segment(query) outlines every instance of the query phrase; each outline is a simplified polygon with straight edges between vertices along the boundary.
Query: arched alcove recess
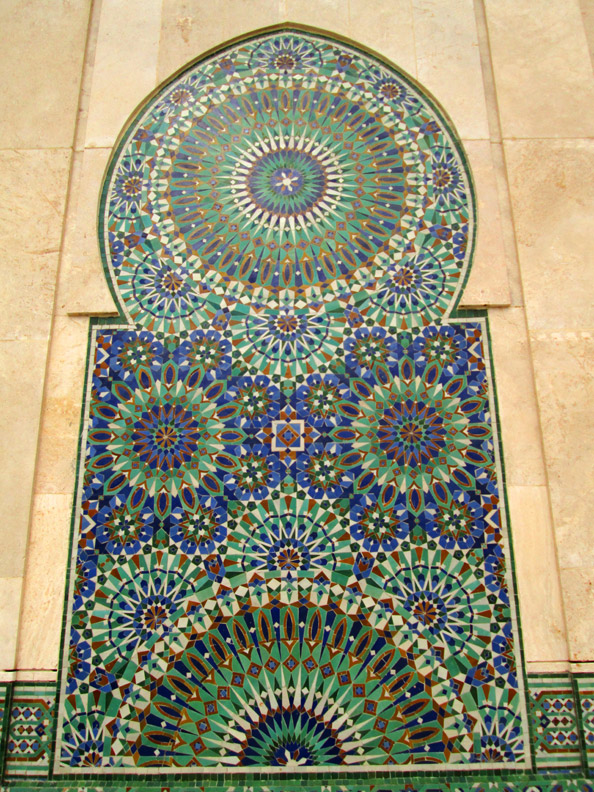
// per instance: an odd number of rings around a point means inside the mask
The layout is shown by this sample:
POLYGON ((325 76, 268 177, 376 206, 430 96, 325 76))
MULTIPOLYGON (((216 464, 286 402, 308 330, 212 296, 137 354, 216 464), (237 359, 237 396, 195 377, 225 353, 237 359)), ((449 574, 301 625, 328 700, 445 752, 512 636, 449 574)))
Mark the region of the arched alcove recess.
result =
POLYGON ((93 773, 317 772, 408 771, 518 769, 530 767, 523 681, 485 317, 455 312, 472 258, 476 221, 471 178, 458 137, 437 103, 397 68, 351 43, 293 25, 259 32, 209 53, 179 73, 145 102, 123 132, 106 175, 100 213, 100 240, 108 279, 121 311, 120 322, 96 321, 92 328, 62 664, 54 772, 93 773))

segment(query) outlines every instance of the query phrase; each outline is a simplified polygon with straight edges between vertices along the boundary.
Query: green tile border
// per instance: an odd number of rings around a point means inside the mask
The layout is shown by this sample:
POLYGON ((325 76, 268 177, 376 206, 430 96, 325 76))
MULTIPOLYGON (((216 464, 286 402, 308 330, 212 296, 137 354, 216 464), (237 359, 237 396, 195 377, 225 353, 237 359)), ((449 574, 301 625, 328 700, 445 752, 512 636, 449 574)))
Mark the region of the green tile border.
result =
POLYGON ((258 782, 250 786, 236 785, 194 786, 181 779, 173 783, 164 780, 164 784, 139 782, 132 785, 121 784, 97 785, 91 782, 87 784, 64 784, 43 782, 2 786, 1 790, 14 790, 14 792, 33 792, 42 788, 51 792, 183 792, 198 789, 210 792, 472 792, 594 792, 594 787, 591 781, 585 777, 571 778, 551 778, 545 779, 541 776, 525 775, 512 778, 503 775, 485 782, 475 779, 467 779, 462 784, 450 778, 429 777, 421 779, 413 777, 405 783, 389 782, 384 784, 365 781, 359 783, 356 778, 347 784, 325 784, 321 778, 306 784, 280 783, 267 785, 258 782))
MULTIPOLYGON (((586 683, 582 685, 592 689, 592 698, 594 701, 594 673, 578 672, 573 675, 573 681, 575 693, 579 723, 579 732, 581 744, 584 770, 586 775, 590 777, 594 777, 594 744, 590 747, 586 744, 584 723, 586 719, 582 705, 582 687, 581 682, 586 683)), ((594 726, 594 710, 588 719, 592 719, 594 726)), ((594 735, 594 727, 592 731, 594 735)))
POLYGON ((2 708, 2 713, 0 719, 0 780, 4 777, 6 754, 6 749, 8 737, 8 733, 10 714, 10 710, 12 695, 12 687, 13 683, 9 682, 0 682, 0 700, 2 708))
POLYGON ((498 461, 500 474, 501 503, 500 508, 506 522, 504 536, 508 544, 505 561, 509 564, 508 580, 513 585, 510 600, 512 619, 516 634, 516 656, 518 677, 523 680, 524 694, 524 702, 526 710, 530 757, 532 768, 536 767, 535 744, 535 736, 529 710, 529 682, 525 659, 524 643, 519 598, 512 524, 509 504, 507 480, 503 447, 499 400, 493 353, 493 348, 488 310, 456 310, 456 317, 484 317, 486 346, 484 351, 485 363, 490 373, 491 397, 495 412, 491 418, 497 441, 496 457, 498 461))
MULTIPOLYGON (((593 774, 587 759, 594 754, 594 748, 588 750, 584 742, 583 722, 584 718, 580 701, 580 681, 585 682, 594 689, 594 675, 571 673, 527 673, 527 691, 553 689, 565 683, 568 692, 573 695, 580 742, 579 746, 580 764, 541 766, 535 760, 533 773, 529 775, 522 771, 494 770, 474 772, 468 769, 453 772, 451 767, 432 771, 430 775, 419 776, 399 771, 374 771, 356 776, 334 776, 330 778, 323 772, 311 774, 307 777, 295 772, 280 775, 271 773, 241 773, 231 776, 218 772, 192 776, 167 772, 154 773, 132 778, 124 773, 111 776, 108 783, 97 784, 98 777, 91 772, 78 776, 76 784, 67 776, 56 775, 50 782, 53 733, 49 742, 47 777, 34 781, 29 777, 27 781, 19 774, 9 778, 4 776, 7 756, 6 745, 10 720, 10 705, 16 690, 30 687, 48 690, 57 684, 49 682, 0 683, 0 692, 4 689, 4 712, 2 720, 2 772, 5 789, 23 790, 45 788, 67 792, 82 790, 89 792, 136 792, 150 792, 158 790, 208 790, 212 792, 256 792, 259 788, 277 792, 287 792, 303 790, 325 792, 379 792, 383 789, 393 792, 448 792, 452 787, 451 792, 480 792, 485 785, 494 792, 501 786, 501 792, 512 792, 530 787, 538 787, 531 792, 562 792, 574 789, 584 792, 594 792, 594 788, 587 778, 593 774)), ((533 719, 529 716, 531 734, 535 733, 533 719)))

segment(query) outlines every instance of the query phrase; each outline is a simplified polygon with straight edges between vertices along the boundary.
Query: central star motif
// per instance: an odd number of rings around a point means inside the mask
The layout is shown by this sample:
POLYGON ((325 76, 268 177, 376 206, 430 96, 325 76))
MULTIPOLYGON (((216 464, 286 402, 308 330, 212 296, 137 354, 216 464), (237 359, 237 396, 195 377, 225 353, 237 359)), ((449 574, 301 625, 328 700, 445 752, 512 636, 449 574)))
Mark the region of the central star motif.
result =
POLYGON ((303 451, 305 447, 305 426, 303 420, 292 420, 290 421, 282 420, 272 422, 272 430, 273 428, 271 449, 274 451, 283 451, 287 450, 298 451, 303 451))

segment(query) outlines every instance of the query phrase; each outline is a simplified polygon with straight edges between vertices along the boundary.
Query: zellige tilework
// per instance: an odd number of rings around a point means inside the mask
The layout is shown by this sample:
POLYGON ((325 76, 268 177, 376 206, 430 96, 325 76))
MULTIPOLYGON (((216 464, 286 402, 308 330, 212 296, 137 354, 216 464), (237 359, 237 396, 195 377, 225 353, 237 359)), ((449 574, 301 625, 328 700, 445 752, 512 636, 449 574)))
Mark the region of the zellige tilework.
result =
POLYGON ((193 789, 212 792, 330 792, 337 788, 342 792, 487 792, 531 792, 592 792, 594 786, 587 780, 579 778, 563 778, 549 779, 542 777, 536 778, 517 775, 512 778, 501 779, 495 776, 489 781, 471 781, 459 777, 454 781, 448 781, 440 777, 421 779, 417 778, 410 781, 395 779, 385 781, 377 778, 373 783, 342 780, 338 786, 319 780, 308 783, 283 779, 283 783, 270 783, 266 781, 259 781, 248 786, 242 784, 226 785, 220 783, 199 786, 196 779, 186 778, 181 782, 158 781, 129 784, 115 781, 106 785, 97 785, 95 778, 89 785, 63 781, 11 784, 5 788, 18 792, 35 792, 41 788, 48 792, 168 792, 175 789, 193 789))
POLYGON ((513 770, 530 768, 525 698, 510 560, 486 320, 453 314, 470 264, 475 230, 474 201, 466 162, 453 132, 435 104, 397 70, 347 45, 288 29, 238 43, 191 66, 150 100, 125 132, 108 171, 102 198, 101 237, 107 274, 123 315, 120 323, 96 321, 92 328, 59 701, 54 773, 261 772, 365 773, 371 770, 513 770))
POLYGON ((14 685, 12 694, 4 771, 6 778, 17 776, 35 776, 46 777, 49 770, 51 738, 57 685, 41 683, 18 683, 14 685))
POLYGON ((533 726, 535 741, 534 745, 536 766, 539 771, 548 770, 552 768, 581 768, 581 755, 577 707, 570 674, 529 677, 529 711, 533 726))

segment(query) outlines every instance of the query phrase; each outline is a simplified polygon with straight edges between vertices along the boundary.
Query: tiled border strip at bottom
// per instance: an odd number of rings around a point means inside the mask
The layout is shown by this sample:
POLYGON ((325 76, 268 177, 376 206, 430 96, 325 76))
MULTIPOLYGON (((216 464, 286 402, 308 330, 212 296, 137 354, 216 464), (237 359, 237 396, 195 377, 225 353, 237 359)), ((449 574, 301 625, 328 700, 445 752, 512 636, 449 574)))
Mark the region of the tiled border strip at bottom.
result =
POLYGON ((12 689, 9 710, 8 725, 6 731, 3 775, 5 780, 22 777, 31 777, 48 778, 54 709, 56 698, 56 684, 44 682, 35 683, 27 682, 16 682, 11 685, 12 689))
POLYGON ((144 781, 115 779, 109 784, 98 784, 90 766, 88 775, 77 783, 49 779, 52 738, 52 714, 56 697, 56 683, 0 683, 0 753, 3 788, 20 792, 42 788, 50 792, 170 792, 174 790, 207 790, 213 792, 353 792, 484 792, 594 792, 594 786, 585 776, 594 775, 594 674, 528 674, 528 702, 534 745, 535 773, 531 775, 510 774, 505 771, 477 774, 473 777, 455 775, 446 769, 432 777, 426 776, 401 778, 396 771, 388 776, 371 772, 365 777, 335 778, 330 785, 323 771, 306 780, 289 773, 269 781, 264 774, 257 774, 247 782, 239 779, 232 786, 222 774, 213 773, 213 779, 183 777, 164 773, 162 784, 156 783, 154 775, 144 781))
POLYGON ((560 770, 580 772, 582 767, 582 756, 578 709, 571 677, 567 672, 563 674, 542 674, 528 677, 528 698, 529 716, 531 721, 535 768, 538 773, 547 773, 560 770))
POLYGON ((161 785, 137 783, 129 787, 125 782, 107 786, 97 786, 92 783, 85 786, 70 783, 62 784, 58 782, 41 782, 37 784, 23 784, 0 787, 0 792, 37 792, 41 789, 48 792, 183 792, 196 789, 202 792, 594 792, 594 785, 590 780, 583 778, 544 779, 536 776, 517 776, 510 780, 503 776, 477 781, 469 780, 463 783, 458 780, 447 781, 440 777, 431 779, 409 779, 405 781, 373 784, 368 782, 363 784, 351 783, 346 785, 306 784, 282 784, 278 783, 274 786, 267 786, 256 784, 249 786, 220 786, 196 787, 189 785, 183 779, 165 782, 161 785))

